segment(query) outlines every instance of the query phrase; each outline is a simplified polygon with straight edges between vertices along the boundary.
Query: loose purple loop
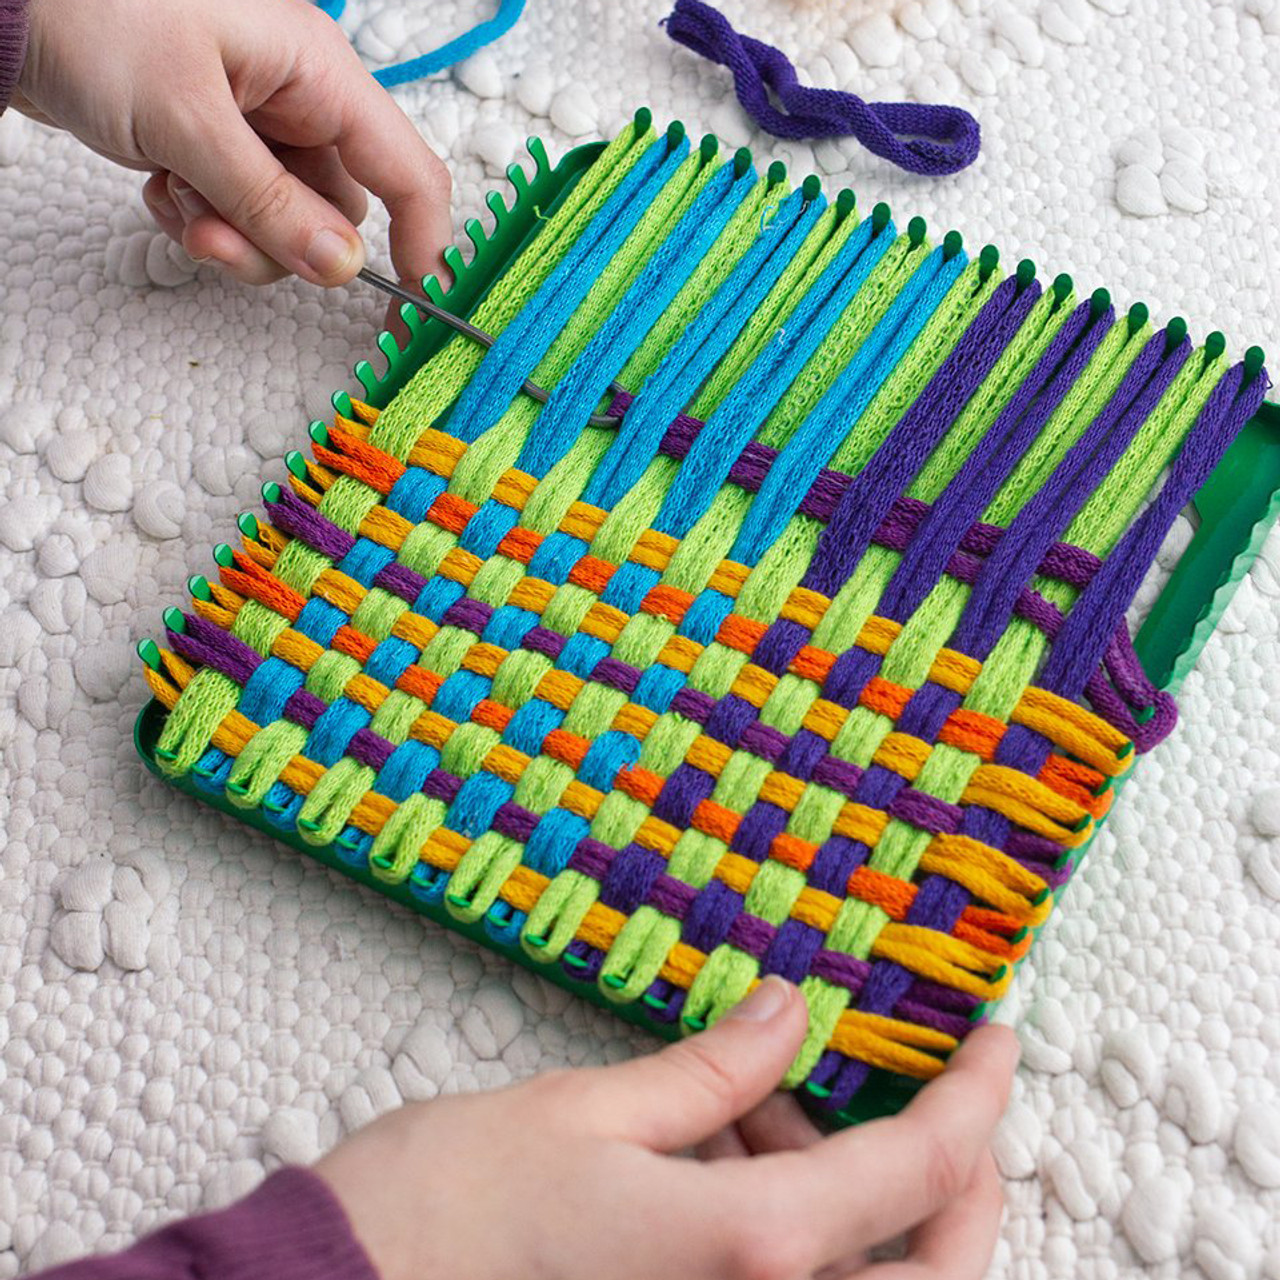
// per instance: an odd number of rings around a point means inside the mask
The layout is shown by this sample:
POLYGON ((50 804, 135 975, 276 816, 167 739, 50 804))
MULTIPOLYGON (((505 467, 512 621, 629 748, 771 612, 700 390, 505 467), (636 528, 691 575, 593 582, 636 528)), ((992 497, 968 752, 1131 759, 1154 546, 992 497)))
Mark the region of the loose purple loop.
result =
POLYGON ((738 33, 721 13, 699 0, 676 0, 675 9, 665 23, 669 36, 692 51, 729 68, 734 77, 737 96, 745 111, 767 132, 785 139, 798 140, 853 135, 870 151, 910 172, 938 176, 958 172, 973 162, 980 149, 980 129, 975 117, 957 107, 908 103, 868 103, 854 93, 801 86, 792 63, 777 48, 738 33), (779 111, 769 100, 770 90, 784 109, 779 111))

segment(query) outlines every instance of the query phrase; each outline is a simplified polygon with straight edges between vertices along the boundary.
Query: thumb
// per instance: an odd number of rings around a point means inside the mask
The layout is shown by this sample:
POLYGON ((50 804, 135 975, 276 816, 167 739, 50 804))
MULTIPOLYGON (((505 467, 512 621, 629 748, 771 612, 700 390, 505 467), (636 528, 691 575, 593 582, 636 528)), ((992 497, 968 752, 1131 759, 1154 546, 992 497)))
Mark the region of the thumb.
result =
POLYGON ((807 1027, 807 1005, 796 987, 775 975, 757 984, 748 997, 722 1017, 711 1028, 660 1052, 600 1070, 582 1095, 580 1116, 596 1131, 663 1151, 675 1151, 703 1140, 758 1105, 776 1087, 798 1051, 807 1027))
POLYGON ((357 230, 337 208, 290 171, 238 113, 228 110, 209 130, 209 138, 202 146, 191 148, 173 170, 215 209, 221 218, 270 259, 314 284, 329 286, 350 280, 364 263, 364 245, 357 230))

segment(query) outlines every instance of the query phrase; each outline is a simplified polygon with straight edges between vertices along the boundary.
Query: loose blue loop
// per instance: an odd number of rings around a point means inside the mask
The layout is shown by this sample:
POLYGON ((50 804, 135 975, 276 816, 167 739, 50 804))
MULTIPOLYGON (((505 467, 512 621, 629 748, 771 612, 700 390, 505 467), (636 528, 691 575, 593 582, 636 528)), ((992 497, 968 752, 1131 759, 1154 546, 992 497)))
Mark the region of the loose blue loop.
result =
MULTIPOLYGON (((498 39, 513 27, 523 12, 526 0, 500 0, 498 10, 492 18, 481 22, 466 32, 435 50, 410 60, 381 69, 373 73, 376 80, 389 89, 433 74, 464 60, 498 39)), ((346 0, 313 0, 319 8, 337 21, 345 10, 346 0)))
POLYGON ((957 107, 908 103, 869 103, 854 93, 801 86, 792 63, 777 48, 738 33, 720 12, 699 0, 676 0, 674 11, 664 23, 669 36, 692 51, 726 67, 733 73, 737 96, 744 109, 766 131, 784 139, 797 140, 853 135, 870 151, 910 172, 938 176, 957 172, 973 162, 980 150, 980 128, 974 116, 957 107), (770 101, 770 90, 784 109, 780 110, 770 101))

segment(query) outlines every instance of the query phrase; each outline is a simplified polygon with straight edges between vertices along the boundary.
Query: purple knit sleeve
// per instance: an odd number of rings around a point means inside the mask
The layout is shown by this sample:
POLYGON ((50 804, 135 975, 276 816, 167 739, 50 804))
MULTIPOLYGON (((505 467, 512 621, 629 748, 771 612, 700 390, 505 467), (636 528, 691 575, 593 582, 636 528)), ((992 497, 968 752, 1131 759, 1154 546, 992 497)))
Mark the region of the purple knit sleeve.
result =
POLYGON ((6 109, 18 81, 26 55, 28 30, 27 17, 27 0, 0 0, 0 115, 6 109))
POLYGON ((355 1237, 340 1203, 322 1180, 309 1170, 289 1166, 271 1175, 255 1192, 224 1210, 176 1222, 143 1239, 123 1253, 80 1260, 41 1273, 30 1280, 264 1280, 378 1280, 377 1273, 355 1237))

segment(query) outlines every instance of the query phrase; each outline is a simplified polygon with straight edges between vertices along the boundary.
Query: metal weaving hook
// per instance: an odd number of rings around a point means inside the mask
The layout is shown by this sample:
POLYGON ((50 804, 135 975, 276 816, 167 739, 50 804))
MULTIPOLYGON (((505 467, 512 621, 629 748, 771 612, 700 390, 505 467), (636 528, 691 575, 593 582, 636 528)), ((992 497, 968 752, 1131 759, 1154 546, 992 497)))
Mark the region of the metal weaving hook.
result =
MULTIPOLYGON (((493 346, 495 337, 421 295, 415 294, 365 267, 358 274, 358 279, 403 302, 407 302, 428 316, 437 320, 487 349, 493 346)), ((550 397, 548 391, 527 379, 522 386, 522 391, 541 403, 546 404, 550 397)), ((615 429, 622 415, 593 414, 588 419, 589 425, 615 429)), ((627 394, 626 389, 615 381, 609 384, 608 390, 612 395, 627 394)))

